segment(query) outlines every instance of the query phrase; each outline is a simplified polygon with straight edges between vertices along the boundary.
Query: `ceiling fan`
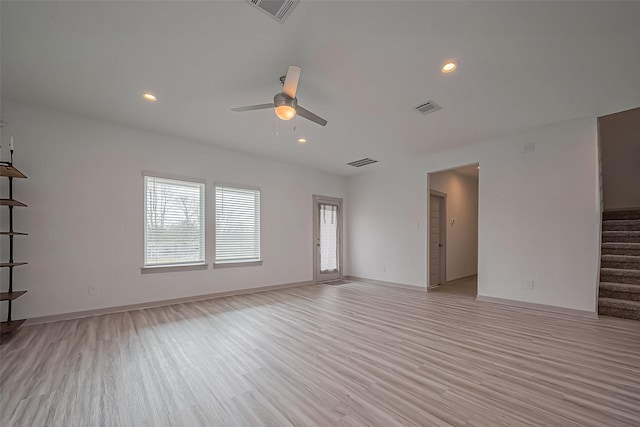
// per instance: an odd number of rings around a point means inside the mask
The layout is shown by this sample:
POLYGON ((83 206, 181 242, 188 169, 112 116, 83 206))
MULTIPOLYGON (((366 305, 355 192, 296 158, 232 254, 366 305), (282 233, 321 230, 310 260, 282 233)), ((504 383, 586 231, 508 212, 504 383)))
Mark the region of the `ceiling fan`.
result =
POLYGON ((283 120, 291 120, 297 115, 307 119, 322 126, 326 125, 327 121, 299 105, 296 96, 297 89, 301 71, 300 66, 290 65, 286 76, 280 77, 280 82, 283 87, 282 92, 275 95, 272 103, 255 105, 230 109, 233 111, 240 112, 273 108, 277 116, 283 120))

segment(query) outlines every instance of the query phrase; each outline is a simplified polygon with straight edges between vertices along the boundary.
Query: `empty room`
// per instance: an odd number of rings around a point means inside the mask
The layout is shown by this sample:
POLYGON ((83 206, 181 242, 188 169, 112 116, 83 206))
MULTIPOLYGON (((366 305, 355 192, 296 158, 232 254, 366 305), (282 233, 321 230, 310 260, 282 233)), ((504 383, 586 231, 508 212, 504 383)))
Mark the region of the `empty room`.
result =
POLYGON ((71 426, 636 426, 640 425, 640 27, 640 2, 227 0, 223 1, 0 1, 0 425, 10 427, 71 426))

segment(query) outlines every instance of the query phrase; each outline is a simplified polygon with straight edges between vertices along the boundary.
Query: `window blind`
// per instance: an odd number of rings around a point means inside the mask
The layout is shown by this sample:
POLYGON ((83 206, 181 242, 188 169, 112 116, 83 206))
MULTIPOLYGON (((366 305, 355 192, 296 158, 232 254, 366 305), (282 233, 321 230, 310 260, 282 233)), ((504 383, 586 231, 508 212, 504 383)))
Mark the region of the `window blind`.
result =
POLYGON ((204 190, 204 184, 200 183, 149 176, 145 176, 145 235, 144 239, 145 247, 145 266, 197 264, 205 262, 204 190))
POLYGON ((220 185, 216 185, 215 190, 216 219, 215 246, 215 258, 217 263, 253 262, 261 260, 260 245, 260 190, 244 188, 238 188, 220 185))

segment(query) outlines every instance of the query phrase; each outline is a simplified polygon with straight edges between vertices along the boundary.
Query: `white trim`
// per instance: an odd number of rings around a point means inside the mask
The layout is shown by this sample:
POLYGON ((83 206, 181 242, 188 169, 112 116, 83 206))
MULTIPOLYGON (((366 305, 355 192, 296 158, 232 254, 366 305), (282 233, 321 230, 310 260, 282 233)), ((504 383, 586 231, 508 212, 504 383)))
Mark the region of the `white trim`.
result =
MULTIPOLYGON (((149 269, 160 267, 177 267, 201 265, 206 263, 206 195, 207 191, 206 180, 197 178, 193 178, 179 177, 166 174, 157 174, 153 172, 143 171, 142 174, 142 201, 143 211, 142 215, 143 221, 143 241, 142 264, 141 273, 146 273, 153 272, 149 269), (171 265, 153 264, 146 264, 147 250, 147 192, 146 177, 165 179, 187 182, 200 185, 200 218, 201 218, 203 254, 202 260, 195 263, 175 264, 171 265)), ((177 269, 175 271, 182 271, 177 269)))
POLYGON ((185 271, 206 270, 208 269, 208 263, 197 263, 195 264, 180 264, 158 265, 143 267, 141 269, 141 274, 160 273, 164 273, 185 271))
POLYGON ((264 262, 261 260, 254 261, 242 261, 220 262, 216 262, 212 265, 214 269, 223 268, 244 267, 257 266, 261 266, 264 262))
POLYGON ((255 186, 240 184, 229 183, 229 182, 214 181, 214 190, 216 187, 229 188, 238 189, 242 189, 262 192, 261 188, 257 186, 255 186))
POLYGON ((174 180, 191 182, 198 183, 206 185, 206 179, 193 177, 189 177, 178 175, 149 171, 142 171, 142 175, 143 177, 147 176, 174 180))
POLYGON ((431 239, 430 233, 431 228, 430 221, 431 196, 442 198, 441 202, 439 215, 440 221, 440 233, 439 240, 445 243, 439 247, 445 249, 440 249, 440 264, 439 268, 440 272, 440 277, 439 284, 435 285, 430 285, 430 277, 427 278, 427 288, 432 288, 447 284, 447 250, 448 246, 447 233, 448 224, 447 215, 447 194, 433 189, 429 189, 429 199, 427 219, 428 229, 427 252, 427 264, 430 265, 431 239))
POLYGON ((188 297, 121 306, 116 306, 90 310, 30 318, 26 321, 24 325, 34 325, 62 321, 122 312, 166 306, 233 296, 297 287, 310 285, 315 283, 308 281, 276 285, 272 285, 245 289, 207 294, 188 297))
POLYGON ((553 306, 548 305, 500 298, 478 295, 476 301, 485 303, 489 303, 505 305, 515 307, 562 314, 597 319, 599 318, 597 312, 553 306))
POLYGON ((345 279, 353 281, 363 282, 381 286, 384 286, 404 289, 418 291, 425 291, 426 289, 425 287, 417 285, 402 284, 400 283, 384 281, 377 280, 364 278, 355 276, 350 276, 345 276, 345 279))
POLYGON ((261 187, 247 185, 227 183, 229 182, 214 181, 213 190, 213 220, 212 224, 213 232, 213 258, 214 262, 213 269, 220 268, 243 267, 257 266, 262 265, 263 245, 263 240, 262 236, 263 228, 263 196, 261 187), (217 200, 216 190, 218 187, 223 188, 230 188, 250 190, 259 192, 259 209, 260 221, 259 226, 260 230, 259 243, 260 260, 235 261, 227 262, 223 262, 217 261, 216 255, 217 239, 217 229, 216 225, 217 221, 217 209, 216 198, 217 200))
POLYGON ((314 194, 312 197, 312 218, 313 223, 312 228, 313 235, 312 240, 313 272, 313 278, 315 283, 320 283, 332 280, 339 280, 343 278, 343 247, 342 243, 343 239, 343 199, 334 197, 323 196, 314 194), (338 207, 338 249, 339 253, 338 260, 338 278, 321 278, 319 270, 318 259, 319 221, 318 212, 319 202, 327 202, 327 204, 335 203, 338 207))

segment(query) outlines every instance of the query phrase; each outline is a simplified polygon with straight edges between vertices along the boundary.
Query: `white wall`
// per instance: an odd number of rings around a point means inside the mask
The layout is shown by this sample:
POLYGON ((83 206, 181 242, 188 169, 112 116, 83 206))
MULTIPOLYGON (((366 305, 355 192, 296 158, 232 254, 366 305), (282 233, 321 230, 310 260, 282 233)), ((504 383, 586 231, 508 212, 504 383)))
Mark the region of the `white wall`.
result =
POLYGON ((472 177, 453 171, 445 171, 437 173, 430 174, 429 179, 430 189, 446 194, 446 280, 450 281, 472 275, 477 274, 478 214, 478 181, 472 177))
POLYGON ((351 178, 348 182, 350 259, 349 270, 351 275, 373 279, 426 287, 427 268, 426 257, 428 194, 427 173, 479 162, 480 166, 479 193, 478 295, 591 311, 596 311, 597 271, 599 251, 599 204, 596 118, 586 118, 562 123, 514 136, 414 160, 411 164, 351 178), (526 289, 526 280, 534 280, 534 290, 526 289), (533 152, 525 152, 524 145, 535 143, 533 152))
MULTIPOLYGON (((15 230, 30 232, 28 237, 15 239, 16 260, 28 260, 29 265, 15 269, 15 289, 25 289, 29 292, 14 303, 14 318, 34 317, 250 288, 312 280, 312 194, 345 198, 346 179, 278 162, 58 112, 17 104, 3 104, 3 139, 14 134, 16 149, 15 164, 28 175, 29 180, 15 180, 15 197, 28 204, 28 209, 15 209, 15 230), (151 274, 141 274, 143 259, 143 170, 206 179, 206 258, 209 270, 151 274), (213 253, 213 184, 215 180, 262 187, 262 243, 263 265, 258 267, 212 269, 213 253), (98 295, 88 295, 89 284, 98 287, 98 295)), ((6 272, 2 272, 2 287, 6 288, 6 272)), ((7 215, 3 210, 2 223, 6 227, 7 215)), ((3 258, 8 254, 3 241, 3 258)))
POLYGON ((599 120, 600 145, 602 164, 603 203, 605 209, 636 208, 640 207, 640 107, 630 110, 602 117, 599 120))

